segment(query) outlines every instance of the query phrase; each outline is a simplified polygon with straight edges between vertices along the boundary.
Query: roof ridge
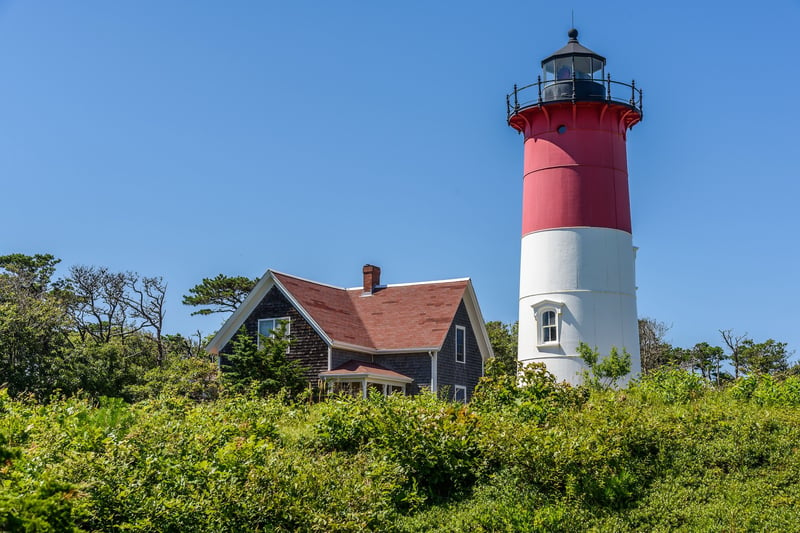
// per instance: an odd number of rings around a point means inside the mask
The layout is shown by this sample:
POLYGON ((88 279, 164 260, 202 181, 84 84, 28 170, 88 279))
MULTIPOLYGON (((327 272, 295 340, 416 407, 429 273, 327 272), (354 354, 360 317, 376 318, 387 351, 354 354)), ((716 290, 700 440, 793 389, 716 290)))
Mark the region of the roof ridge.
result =
POLYGON ((298 276, 277 271, 272 269, 268 269, 268 272, 279 275, 288 277, 309 283, 326 287, 346 291, 350 289, 321 282, 298 276))
MULTIPOLYGON (((459 282, 468 282, 472 278, 466 277, 461 278, 457 278, 441 280, 435 280, 418 282, 398 283, 394 284, 380 285, 375 288, 386 288, 401 287, 418 285, 435 284, 439 284, 459 282)), ((363 291, 363 287, 354 287, 350 288, 346 288, 345 290, 350 291, 354 291, 358 290, 363 291)))

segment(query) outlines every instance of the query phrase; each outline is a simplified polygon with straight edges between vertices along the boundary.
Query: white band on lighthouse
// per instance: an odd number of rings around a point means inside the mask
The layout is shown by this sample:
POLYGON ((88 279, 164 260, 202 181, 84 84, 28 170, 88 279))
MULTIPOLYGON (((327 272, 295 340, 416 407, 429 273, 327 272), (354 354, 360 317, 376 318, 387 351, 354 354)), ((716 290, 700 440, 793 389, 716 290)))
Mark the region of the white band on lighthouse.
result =
POLYGON ((632 357, 632 375, 639 374, 639 341, 638 337, 634 262, 635 252, 630 233, 616 229, 580 227, 545 230, 527 234, 522 238, 519 313, 519 359, 522 363, 543 362, 558 379, 576 383, 580 382, 580 374, 586 368, 578 354, 578 346, 581 341, 607 355, 614 346, 621 352, 624 348, 632 357), (544 315, 548 308, 557 311, 554 315, 544 315), (548 323, 551 318, 556 318, 555 324, 548 323))

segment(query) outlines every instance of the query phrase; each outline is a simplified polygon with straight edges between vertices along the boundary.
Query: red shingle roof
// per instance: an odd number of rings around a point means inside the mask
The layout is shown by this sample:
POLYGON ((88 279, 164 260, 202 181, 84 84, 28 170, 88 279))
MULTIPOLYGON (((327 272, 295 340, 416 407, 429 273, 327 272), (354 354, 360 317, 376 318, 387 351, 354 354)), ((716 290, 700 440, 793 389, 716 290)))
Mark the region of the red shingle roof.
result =
POLYGON ((402 374, 388 369, 376 363, 349 360, 335 369, 320 373, 320 376, 326 377, 345 376, 360 375, 358 374, 366 375, 377 376, 404 381, 412 381, 412 379, 402 374))
POLYGON ((468 279, 397 285, 376 288, 371 295, 363 295, 362 289, 342 289, 279 273, 273 272, 274 277, 309 315, 334 343, 350 344, 376 350, 397 351, 408 351, 438 348, 442 345, 468 284, 468 279))

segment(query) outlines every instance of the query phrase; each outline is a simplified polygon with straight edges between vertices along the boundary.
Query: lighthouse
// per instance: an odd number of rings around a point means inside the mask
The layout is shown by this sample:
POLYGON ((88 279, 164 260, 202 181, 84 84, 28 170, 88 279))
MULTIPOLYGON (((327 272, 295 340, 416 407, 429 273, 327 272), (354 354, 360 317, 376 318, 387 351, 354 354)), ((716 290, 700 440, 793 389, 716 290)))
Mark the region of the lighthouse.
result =
POLYGON ((626 148, 626 132, 643 119, 642 92, 634 83, 619 83, 606 74, 606 59, 578 43, 578 31, 571 28, 567 45, 542 61, 542 72, 535 83, 514 89, 507 97, 507 123, 523 135, 524 144, 518 359, 524 364, 541 361, 557 379, 579 384, 586 366, 577 351, 581 341, 598 350, 602 359, 615 347, 631 354, 631 377, 640 373, 640 361, 635 276, 635 252, 632 239, 626 148))

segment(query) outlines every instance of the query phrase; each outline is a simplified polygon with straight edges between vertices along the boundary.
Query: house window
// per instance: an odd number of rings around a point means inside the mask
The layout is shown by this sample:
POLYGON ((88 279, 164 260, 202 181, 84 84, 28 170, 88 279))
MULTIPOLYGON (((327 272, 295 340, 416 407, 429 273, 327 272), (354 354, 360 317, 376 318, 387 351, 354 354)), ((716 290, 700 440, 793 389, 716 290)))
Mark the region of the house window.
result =
POLYGON ((285 338, 288 339, 290 334, 290 317, 281 317, 277 318, 258 319, 258 348, 261 349, 261 336, 272 338, 279 329, 281 325, 285 325, 285 338))
POLYGON ((456 385, 454 387, 454 401, 462 403, 466 403, 467 399, 466 386, 456 385))
POLYGON ((455 333, 455 356, 456 362, 465 363, 466 357, 466 331, 465 327, 461 326, 456 326, 455 333))
POLYGON ((558 342, 558 329, 556 319, 556 312, 552 310, 547 310, 542 313, 541 326, 541 333, 542 343, 553 343, 558 342))

